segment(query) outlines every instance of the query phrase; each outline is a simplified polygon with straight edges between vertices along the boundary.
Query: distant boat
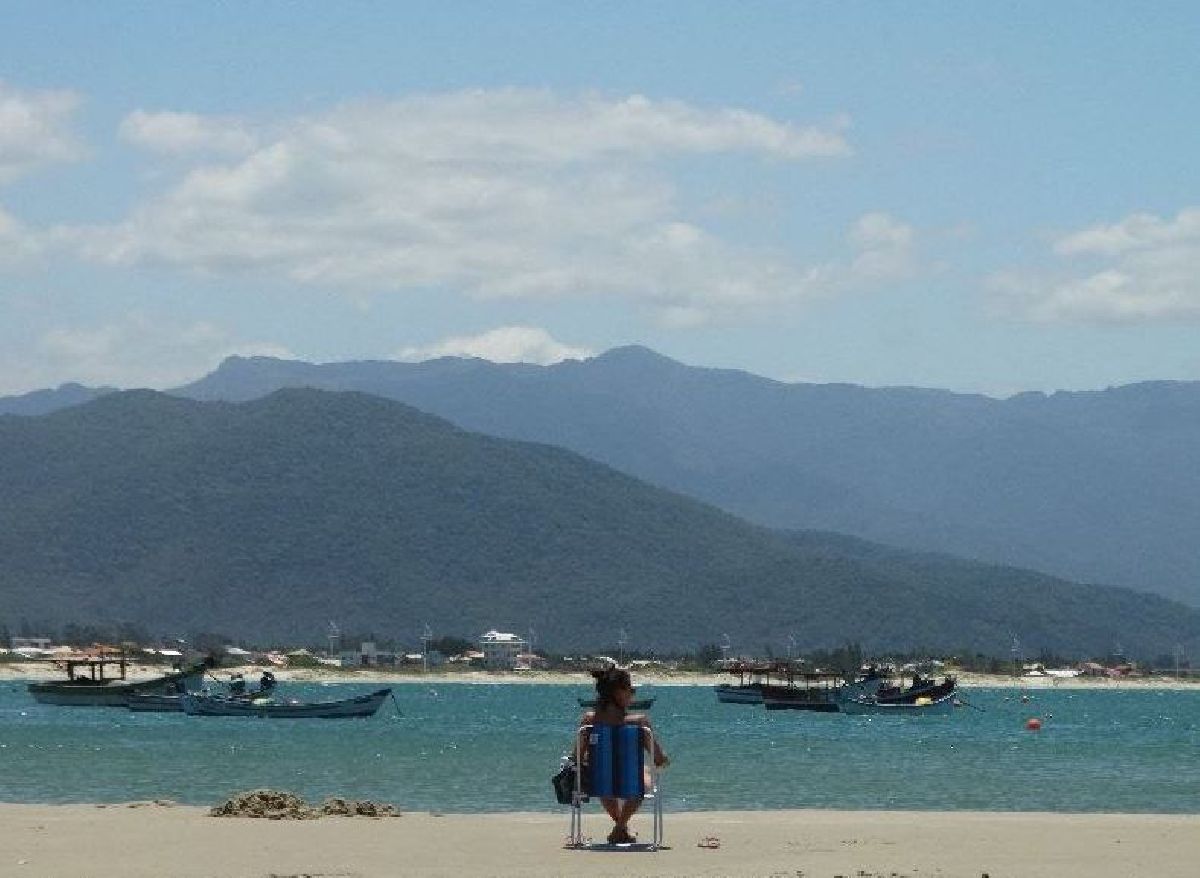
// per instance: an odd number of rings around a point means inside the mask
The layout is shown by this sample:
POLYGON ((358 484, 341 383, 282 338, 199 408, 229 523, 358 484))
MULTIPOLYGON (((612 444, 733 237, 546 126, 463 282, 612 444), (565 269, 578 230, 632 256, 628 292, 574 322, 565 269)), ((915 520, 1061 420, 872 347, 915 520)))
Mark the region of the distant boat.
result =
POLYGON ((861 696, 843 701, 839 705, 842 712, 854 715, 868 714, 875 715, 942 715, 952 713, 954 706, 954 697, 952 693, 947 693, 936 699, 921 697, 912 702, 894 702, 878 701, 866 696, 861 696))
POLYGON ((851 682, 844 682, 840 674, 813 672, 795 676, 803 682, 803 686, 797 685, 796 679, 790 679, 787 686, 769 685, 763 687, 763 704, 767 710, 805 710, 819 712, 837 712, 841 703, 847 699, 874 692, 886 678, 884 673, 873 666, 866 669, 851 682))
MULTIPOLYGON (((654 696, 648 698, 636 699, 630 702, 628 710, 647 710, 651 708, 655 700, 654 696)), ((595 708, 597 704, 597 698, 585 698, 581 697, 577 699, 579 706, 587 708, 595 708)))
POLYGON ((183 712, 181 694, 133 693, 126 697, 126 705, 130 710, 140 712, 183 712))
POLYGON ((125 707, 130 696, 141 694, 174 694, 185 688, 198 686, 208 666, 203 661, 184 669, 145 680, 131 681, 126 679, 126 658, 120 657, 68 659, 61 663, 67 674, 67 680, 33 682, 28 685, 28 690, 34 699, 40 703, 63 706, 98 706, 125 707), (106 676, 106 671, 114 666, 119 669, 117 677, 106 676))
POLYGON ((938 701, 944 696, 952 694, 956 688, 956 678, 947 675, 940 684, 931 678, 923 678, 918 675, 914 675, 908 687, 882 685, 873 692, 854 693, 863 694, 880 703, 914 703, 923 699, 927 701, 938 701))
POLYGON ((184 712, 192 716, 258 717, 275 718, 339 718, 368 717, 374 715, 383 703, 391 694, 391 689, 387 688, 363 695, 335 701, 315 702, 280 701, 268 698, 232 698, 223 696, 188 693, 181 696, 181 702, 184 712))
POLYGON ((772 674, 778 675, 782 681, 788 672, 788 666, 780 663, 758 664, 740 662, 727 668, 727 673, 738 675, 738 684, 726 683, 714 685, 714 692, 719 702, 724 703, 757 705, 763 703, 763 691, 769 684, 772 674))

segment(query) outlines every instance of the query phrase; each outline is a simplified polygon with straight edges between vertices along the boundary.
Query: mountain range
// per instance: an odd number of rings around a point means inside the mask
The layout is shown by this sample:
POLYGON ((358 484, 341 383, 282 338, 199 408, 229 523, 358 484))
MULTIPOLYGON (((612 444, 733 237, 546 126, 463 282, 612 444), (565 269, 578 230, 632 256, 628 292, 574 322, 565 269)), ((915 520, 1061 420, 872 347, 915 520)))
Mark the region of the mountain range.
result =
POLYGON ((403 404, 362 393, 292 389, 242 403, 202 402, 150 391, 115 392, 47 415, 0 417, 0 621, 133 621, 159 632, 217 630, 260 640, 315 642, 332 619, 344 628, 400 638, 430 624, 436 632, 473 636, 490 627, 538 630, 541 643, 566 648, 611 646, 624 628, 632 646, 691 648, 729 636, 748 651, 784 650, 789 635, 804 649, 856 641, 871 649, 966 649, 1005 655, 1014 636, 1031 652, 1041 649, 1084 655, 1107 653, 1119 644, 1132 655, 1152 656, 1200 646, 1200 610, 1128 589, 1077 584, 1023 570, 889 548, 838 534, 769 530, 691 498, 648 484, 563 448, 474 433, 403 404))
POLYGON ((873 389, 843 384, 787 384, 743 372, 687 366, 640 347, 627 347, 594 358, 546 367, 451 358, 412 364, 389 361, 318 364, 263 358, 230 358, 207 377, 172 392, 197 400, 251 400, 286 386, 355 390, 404 402, 470 429, 501 437, 559 445, 658 486, 686 494, 771 528, 829 530, 905 547, 1036 569, 1073 580, 1124 585, 1200 605, 1200 382, 1149 382, 1093 392, 1023 393, 1007 399, 914 388, 873 389))

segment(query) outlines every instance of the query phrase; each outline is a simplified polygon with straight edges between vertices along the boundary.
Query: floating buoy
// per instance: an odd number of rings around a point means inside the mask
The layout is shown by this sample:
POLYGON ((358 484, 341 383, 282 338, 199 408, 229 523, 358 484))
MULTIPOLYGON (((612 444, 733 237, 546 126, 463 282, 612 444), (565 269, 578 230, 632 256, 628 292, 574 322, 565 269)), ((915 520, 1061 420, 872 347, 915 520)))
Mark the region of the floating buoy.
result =
POLYGON ((1032 731, 1039 731, 1042 727, 1042 721, 1035 717, 1027 719, 1025 726, 1026 729, 1032 731))

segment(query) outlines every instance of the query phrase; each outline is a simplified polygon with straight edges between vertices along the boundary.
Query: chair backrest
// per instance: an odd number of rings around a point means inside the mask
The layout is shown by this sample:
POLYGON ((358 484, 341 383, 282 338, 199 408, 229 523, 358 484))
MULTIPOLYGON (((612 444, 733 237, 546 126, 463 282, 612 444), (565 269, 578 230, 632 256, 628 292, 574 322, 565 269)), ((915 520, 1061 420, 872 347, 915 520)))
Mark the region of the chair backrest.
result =
POLYGON ((584 792, 595 797, 633 798, 645 795, 643 730, 640 725, 630 723, 622 725, 610 725, 596 724, 583 727, 587 748, 586 770, 582 778, 584 792))

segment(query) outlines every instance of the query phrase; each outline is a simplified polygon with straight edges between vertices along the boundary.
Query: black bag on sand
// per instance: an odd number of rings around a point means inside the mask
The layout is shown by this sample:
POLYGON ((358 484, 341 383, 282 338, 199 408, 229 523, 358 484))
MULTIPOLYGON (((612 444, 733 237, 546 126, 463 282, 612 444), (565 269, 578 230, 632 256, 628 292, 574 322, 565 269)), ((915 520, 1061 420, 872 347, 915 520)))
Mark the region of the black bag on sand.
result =
POLYGON ((573 762, 563 762, 558 772, 552 776, 551 783, 554 790, 556 799, 559 804, 571 805, 575 787, 576 773, 576 767, 573 762))

